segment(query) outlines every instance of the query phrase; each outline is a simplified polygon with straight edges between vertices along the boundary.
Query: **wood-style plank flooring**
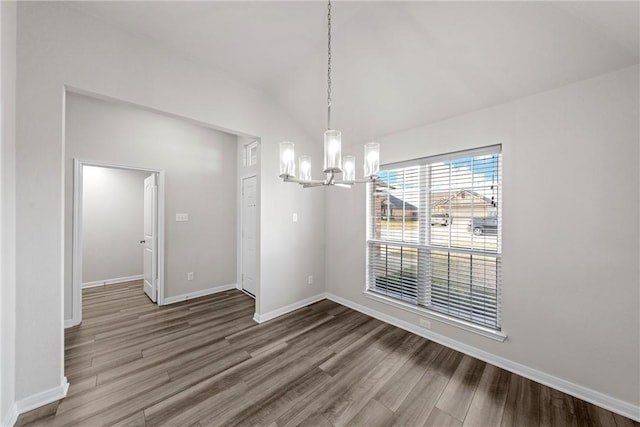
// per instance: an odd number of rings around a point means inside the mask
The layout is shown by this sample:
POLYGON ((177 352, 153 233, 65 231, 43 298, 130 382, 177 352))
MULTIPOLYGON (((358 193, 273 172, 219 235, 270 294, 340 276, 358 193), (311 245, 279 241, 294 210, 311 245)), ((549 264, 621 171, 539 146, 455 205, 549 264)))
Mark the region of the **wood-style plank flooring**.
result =
POLYGON ((122 426, 164 425, 179 426, 296 426, 554 426, 630 426, 639 424, 610 412, 326 300, 259 325, 253 322, 254 300, 236 290, 162 307, 152 304, 144 294, 140 281, 85 290, 83 294, 83 324, 65 332, 65 368, 70 387, 66 399, 20 416, 18 425, 81 426, 117 425, 122 426))

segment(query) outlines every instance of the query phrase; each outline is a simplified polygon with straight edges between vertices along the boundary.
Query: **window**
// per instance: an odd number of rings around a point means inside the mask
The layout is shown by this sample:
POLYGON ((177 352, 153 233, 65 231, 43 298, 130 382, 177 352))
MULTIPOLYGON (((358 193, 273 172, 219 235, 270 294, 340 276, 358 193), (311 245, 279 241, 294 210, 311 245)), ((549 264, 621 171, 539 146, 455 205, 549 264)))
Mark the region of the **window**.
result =
POLYGON ((257 164, 258 150, 258 141, 254 141, 244 146, 243 161, 245 167, 249 167, 253 166, 257 164))
POLYGON ((473 150, 393 164, 381 167, 379 182, 368 186, 367 291, 380 295, 452 318, 500 332, 501 227, 501 146, 494 146, 473 150))

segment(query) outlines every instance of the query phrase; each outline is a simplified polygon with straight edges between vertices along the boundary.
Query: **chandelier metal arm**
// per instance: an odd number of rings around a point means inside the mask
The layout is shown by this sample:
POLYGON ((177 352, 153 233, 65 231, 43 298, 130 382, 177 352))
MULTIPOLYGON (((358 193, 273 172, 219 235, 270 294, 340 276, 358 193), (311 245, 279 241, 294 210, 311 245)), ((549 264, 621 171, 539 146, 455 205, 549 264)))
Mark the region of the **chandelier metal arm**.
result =
POLYGON ((327 186, 341 186, 350 188, 353 184, 374 183, 379 181, 379 177, 375 176, 360 179, 344 181, 346 180, 335 180, 335 174, 330 174, 329 178, 325 180, 302 180, 297 178, 290 175, 280 175, 284 182, 288 182, 297 183, 301 185, 305 188, 327 186))

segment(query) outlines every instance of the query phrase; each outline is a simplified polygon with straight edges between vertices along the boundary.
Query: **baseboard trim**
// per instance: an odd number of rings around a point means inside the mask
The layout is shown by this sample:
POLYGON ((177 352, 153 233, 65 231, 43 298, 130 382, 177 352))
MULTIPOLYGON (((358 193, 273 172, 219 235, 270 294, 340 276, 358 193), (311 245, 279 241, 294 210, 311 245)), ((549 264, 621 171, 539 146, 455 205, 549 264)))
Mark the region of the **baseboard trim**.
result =
POLYGON ((80 324, 80 322, 77 322, 73 319, 65 319, 64 322, 64 329, 76 326, 80 324))
POLYGON ((206 289, 170 297, 165 297, 163 301, 162 300, 162 305, 167 305, 176 303, 184 301, 217 293, 237 288, 237 284, 233 283, 234 284, 228 284, 206 289))
POLYGON ((410 323, 330 293, 326 293, 326 298, 345 306, 433 341, 511 372, 522 376, 598 406, 640 422, 640 407, 594 390, 568 381, 476 348, 431 331, 419 327, 410 323))
POLYGON ((326 298, 326 293, 322 293, 296 302, 280 308, 267 313, 263 314, 254 313, 253 320, 258 323, 262 323, 268 321, 286 314, 321 300, 326 298))
POLYGON ((0 420, 2 426, 14 426, 17 420, 18 416, 17 405, 13 403, 7 415, 4 420, 0 420))
POLYGON ((140 275, 128 276, 124 277, 88 282, 82 284, 82 288, 88 288, 107 285, 123 283, 138 280, 144 279, 144 275, 140 275))
POLYGON ((66 397, 69 386, 69 384, 66 377, 63 377, 62 384, 56 387, 52 388, 20 400, 16 404, 16 409, 18 414, 22 414, 51 403, 66 397))

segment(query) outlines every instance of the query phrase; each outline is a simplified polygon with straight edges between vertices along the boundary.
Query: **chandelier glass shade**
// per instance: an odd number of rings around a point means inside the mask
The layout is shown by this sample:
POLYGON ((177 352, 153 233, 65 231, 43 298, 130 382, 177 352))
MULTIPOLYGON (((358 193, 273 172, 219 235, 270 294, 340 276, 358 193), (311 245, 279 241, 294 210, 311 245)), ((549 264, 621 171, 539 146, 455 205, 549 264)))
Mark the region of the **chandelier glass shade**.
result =
POLYGON ((329 0, 327 17, 328 25, 328 56, 327 79, 327 129, 324 134, 324 164, 323 171, 326 175, 325 180, 313 180, 311 172, 311 157, 307 155, 300 156, 298 160, 298 174, 296 174, 295 151, 295 146, 293 142, 285 141, 280 143, 280 177, 286 182, 295 182, 307 187, 336 185, 347 186, 357 183, 373 182, 378 178, 380 149, 378 143, 372 142, 365 144, 364 153, 364 173, 362 179, 356 179, 356 157, 351 155, 342 156, 341 132, 337 130, 331 129, 331 41, 331 1, 329 0), (336 179, 338 174, 342 174, 341 179, 336 179))

